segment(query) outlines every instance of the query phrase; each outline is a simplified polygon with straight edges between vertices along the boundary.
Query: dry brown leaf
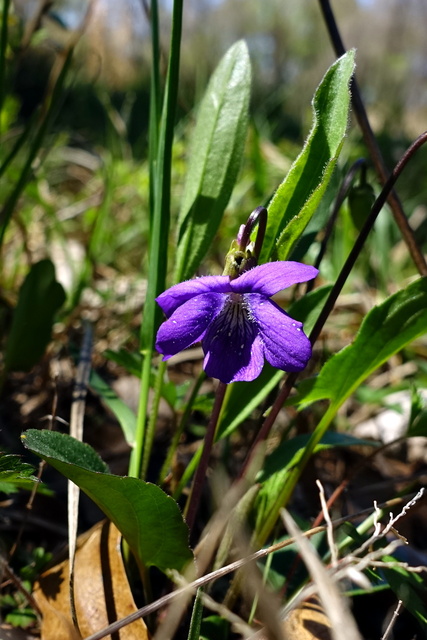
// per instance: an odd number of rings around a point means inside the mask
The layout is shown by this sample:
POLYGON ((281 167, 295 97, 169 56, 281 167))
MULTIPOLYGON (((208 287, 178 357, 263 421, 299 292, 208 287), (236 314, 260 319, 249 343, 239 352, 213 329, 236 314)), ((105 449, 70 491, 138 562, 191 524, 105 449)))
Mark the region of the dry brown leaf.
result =
MULTIPOLYGON (((78 538, 75 560, 74 588, 76 612, 81 635, 86 637, 104 628, 111 623, 134 612, 136 608, 128 582, 122 559, 120 548, 121 535, 115 526, 107 521, 103 521, 78 538)), ((41 640, 76 640, 81 638, 72 625, 70 609, 69 586, 69 564, 67 559, 47 570, 35 585, 34 596, 43 614, 41 633, 41 640)), ((140 619, 125 627, 114 635, 121 640, 148 640, 149 636, 145 623, 140 619)))
POLYGON ((292 640, 331 640, 331 623, 318 602, 313 602, 309 601, 301 604, 290 613, 283 622, 283 636, 292 640))

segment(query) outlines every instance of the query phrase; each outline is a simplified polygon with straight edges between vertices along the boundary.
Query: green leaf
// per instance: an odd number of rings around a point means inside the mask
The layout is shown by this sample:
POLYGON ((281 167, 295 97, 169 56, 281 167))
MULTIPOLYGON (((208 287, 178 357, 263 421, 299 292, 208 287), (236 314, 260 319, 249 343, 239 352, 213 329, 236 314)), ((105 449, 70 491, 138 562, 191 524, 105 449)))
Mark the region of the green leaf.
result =
POLYGON ((188 173, 180 215, 176 275, 177 280, 184 280, 192 277, 211 244, 218 228, 236 180, 243 154, 248 124, 248 110, 250 94, 251 72, 248 50, 244 41, 240 41, 231 47, 220 62, 211 79, 200 107, 192 143, 188 173))
MULTIPOLYGON (((17 478, 30 478, 34 472, 34 468, 29 464, 22 462, 20 456, 13 454, 8 454, 0 453, 0 479, 4 480, 12 478, 13 476, 17 478)), ((37 480, 34 476, 32 480, 37 480)))
POLYGON ((304 323, 304 334, 309 335, 315 324, 333 286, 328 284, 318 288, 303 296, 291 305, 287 311, 291 317, 304 323))
POLYGON ((33 609, 29 608, 16 608, 15 610, 9 613, 5 617, 5 622, 13 627, 16 627, 24 629, 34 625, 37 621, 37 617, 33 609))
POLYGON ((185 399, 189 389, 191 385, 191 381, 188 380, 181 384, 177 384, 169 380, 165 380, 162 385, 161 394, 162 396, 172 409, 173 410, 178 410, 186 406, 185 399))
POLYGON ((92 370, 90 376, 89 384, 92 390, 101 397, 103 401, 113 413, 116 417, 123 431, 124 436, 128 444, 133 447, 135 442, 136 424, 136 415, 126 403, 118 397, 114 391, 97 373, 92 370))
POLYGON ((10 333, 7 342, 5 357, 5 365, 8 370, 19 371, 29 371, 41 358, 50 340, 55 314, 64 303, 66 298, 64 290, 60 283, 55 280, 55 270, 51 261, 46 259, 34 264, 21 287, 17 305, 14 311, 10 333))
POLYGON ((32 490, 35 484, 38 480, 34 475, 34 469, 31 465, 22 462, 20 457, 17 455, 0 453, 0 491, 8 494, 16 492, 20 488, 32 490))
POLYGON ((409 423, 407 433, 407 437, 422 436, 427 436, 427 407, 423 395, 420 390, 413 387, 411 397, 411 406, 409 423))
MULTIPOLYGON (((310 434, 303 434, 282 442, 267 458, 262 471, 257 479, 258 482, 264 482, 273 475, 284 471, 293 465, 299 459, 299 451, 305 448, 310 438, 310 434)), ((338 447, 359 446, 379 446, 379 443, 369 440, 360 439, 344 433, 328 431, 314 449, 314 453, 325 450, 338 447)))
POLYGON ((266 363, 259 377, 255 380, 251 382, 235 382, 228 386, 224 409, 221 415, 219 425, 217 431, 217 439, 226 437, 232 433, 260 404, 279 383, 285 372, 273 368, 267 363, 266 363))
POLYGON ((200 640, 228 640, 230 636, 230 623, 220 615, 212 615, 203 619, 201 627, 200 636, 200 640))
POLYGON ((141 374, 142 362, 143 359, 141 354, 134 352, 132 353, 123 349, 116 351, 108 349, 104 351, 104 355, 107 359, 112 361, 123 367, 128 373, 134 376, 139 378, 141 374))
POLYGON ((191 619, 187 640, 200 640, 200 631, 202 619, 203 611, 202 591, 200 587, 196 592, 196 596, 194 601, 191 619))
POLYGON ((331 215, 332 207, 335 202, 337 194, 346 174, 336 165, 320 202, 313 216, 305 228, 297 243, 292 250, 289 256, 290 260, 300 261, 304 262, 304 258, 308 251, 315 241, 318 236, 325 228, 331 215))
POLYGON ((107 467, 94 450, 86 444, 82 443, 67 435, 50 431, 28 430, 22 436, 23 444, 30 450, 45 460, 82 489, 117 527, 123 535, 138 561, 145 566, 155 566, 164 571, 171 569, 181 571, 193 558, 188 545, 188 530, 176 502, 157 486, 135 478, 117 476, 106 473, 107 467))
POLYGON ((416 437, 418 436, 427 437, 427 408, 420 413, 410 425, 406 435, 408 437, 416 437))
POLYGON ((313 125, 303 149, 275 194, 268 208, 268 223, 260 262, 267 262, 271 256, 283 260, 288 258, 299 238, 310 221, 319 205, 335 167, 344 139, 348 121, 350 98, 349 85, 354 69, 355 50, 350 50, 330 67, 316 91, 313 101, 313 125))
MULTIPOLYGON (((280 498, 290 470, 298 463, 301 453, 307 445, 310 439, 310 434, 304 434, 281 443, 266 460, 262 471, 257 479, 262 485, 257 497, 254 512, 256 516, 256 531, 260 529, 272 513, 277 513, 280 503, 280 498)), ((326 432, 321 439, 315 446, 313 452, 316 453, 323 450, 338 447, 344 447, 357 445, 378 446, 375 442, 359 439, 342 433, 326 432)))
MULTIPOLYGON (((427 611, 425 593, 425 580, 422 576, 407 570, 403 567, 397 565, 393 567, 382 568, 381 571, 387 581, 399 600, 402 600, 403 604, 423 626, 427 624, 427 611)), ((381 560, 387 563, 393 563, 397 560, 392 556, 384 556, 381 560)))
POLYGON ((406 288, 394 294, 370 311, 365 318, 353 343, 334 355, 323 367, 317 378, 304 381, 298 386, 297 402, 302 408, 320 399, 330 399, 333 407, 339 407, 370 374, 406 345, 419 336, 427 332, 427 278, 423 277, 413 282, 406 288))

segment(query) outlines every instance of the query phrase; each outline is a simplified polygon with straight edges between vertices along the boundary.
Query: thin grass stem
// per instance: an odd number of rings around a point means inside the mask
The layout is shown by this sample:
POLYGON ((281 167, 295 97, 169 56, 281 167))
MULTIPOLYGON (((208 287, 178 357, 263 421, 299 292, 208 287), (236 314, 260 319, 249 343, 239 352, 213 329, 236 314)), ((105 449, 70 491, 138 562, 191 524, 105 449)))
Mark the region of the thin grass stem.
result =
POLYGON ((162 397, 163 379, 166 370, 167 362, 160 362, 154 384, 154 395, 152 401, 152 408, 148 420, 145 435, 145 441, 143 451, 141 471, 141 477, 146 478, 147 476, 151 453, 154 440, 155 432, 157 421, 158 409, 161 397, 162 397))
MULTIPOLYGON (((168 70, 159 138, 157 159, 154 165, 149 165, 155 172, 153 178, 153 193, 154 197, 152 223, 150 233, 150 248, 148 270, 148 286, 141 328, 140 349, 144 358, 142 370, 140 396, 136 432, 136 443, 131 455, 129 474, 140 478, 143 458, 149 459, 151 451, 151 443, 146 437, 146 422, 150 384, 151 364, 155 332, 161 320, 160 310, 156 305, 155 298, 166 288, 167 261, 170 218, 172 148, 178 90, 183 0, 175 0, 173 7, 171 45, 168 70)), ((154 402, 152 410, 155 415, 150 419, 154 421, 159 405, 154 402)))
POLYGON ((2 245, 7 227, 9 223, 18 200, 31 174, 33 163, 40 149, 46 134, 56 114, 58 103, 61 98, 66 76, 71 64, 73 49, 71 46, 65 56, 47 108, 43 118, 33 140, 23 168, 13 190, 10 194, 0 212, 0 246, 2 245))
MULTIPOLYGON (((0 116, 3 108, 6 91, 6 60, 8 37, 8 19, 10 3, 10 0, 4 0, 3 5, 2 20, 0 36, 0 116)), ((0 124, 1 126, 1 119, 0 124)))
POLYGON ((36 112, 29 120, 25 126, 23 130, 18 136, 12 148, 0 166, 0 179, 2 176, 17 154, 26 142, 33 128, 36 117, 36 112))
POLYGON ((201 386, 206 377, 205 373, 201 372, 192 388, 189 398, 185 405, 185 409, 182 415, 178 425, 174 433, 166 458, 159 475, 158 484, 161 485, 163 484, 172 464, 172 460, 177 448, 184 430, 189 420, 193 407, 194 402, 197 396, 201 386))
POLYGON ((159 141, 159 131, 161 111, 160 61, 159 29, 158 12, 158 4, 157 0, 152 0, 150 8, 151 35, 152 43, 152 66, 151 79, 150 102, 149 131, 149 149, 150 183, 150 192, 149 196, 150 206, 150 218, 152 219, 154 208, 155 196, 154 192, 156 171, 155 166, 158 153, 159 141))

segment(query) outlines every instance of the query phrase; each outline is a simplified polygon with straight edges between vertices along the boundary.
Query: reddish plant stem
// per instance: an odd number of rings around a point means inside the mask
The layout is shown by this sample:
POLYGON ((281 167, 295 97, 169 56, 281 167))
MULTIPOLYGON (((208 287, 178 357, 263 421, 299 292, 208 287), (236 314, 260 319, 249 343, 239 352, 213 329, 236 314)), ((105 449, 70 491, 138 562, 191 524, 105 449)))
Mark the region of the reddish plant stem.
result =
POLYGON ((213 408, 204 440, 202 455, 194 477, 192 488, 185 514, 187 525, 192 533, 199 506, 205 480, 207 473, 209 461, 215 438, 216 429, 223 402, 227 386, 224 382, 219 382, 217 389, 213 408))
MULTIPOLYGON (((354 77, 351 85, 352 105, 364 139, 379 179, 382 185, 386 184, 389 174, 375 136, 372 130, 356 79, 354 77)), ((397 224, 413 261, 420 275, 427 275, 427 264, 422 252, 419 248, 400 201, 395 191, 390 191, 387 198, 397 224)), ((337 55, 341 57, 346 51, 329 0, 319 0, 320 7, 327 27, 332 44, 337 55)))
MULTIPOLYGON (((380 194, 374 203, 367 219, 336 281, 310 334, 310 341, 312 345, 316 342, 325 323, 333 309, 339 295, 362 250, 368 236, 395 183, 405 167, 414 154, 427 140, 427 130, 412 143, 412 144, 403 155, 387 180, 380 194)), ((287 377, 281 390, 275 401, 271 410, 258 433, 241 470, 240 476, 244 475, 256 449, 260 443, 266 439, 277 416, 288 397, 299 373, 291 373, 287 377)))
MULTIPOLYGON (((324 256, 341 207, 349 192, 357 173, 360 172, 362 176, 366 176, 366 161, 362 158, 360 158, 353 163, 343 180, 342 184, 336 197, 332 211, 325 228, 323 239, 321 243, 320 249, 313 266, 319 268, 324 256)), ((310 292, 313 288, 315 283, 314 279, 307 283, 306 289, 306 293, 310 292)))
MULTIPOLYGON (((389 447, 405 440, 406 436, 402 436, 392 441, 388 442, 377 448, 369 455, 361 460, 349 474, 346 478, 344 478, 331 494, 326 503, 328 510, 332 507, 337 500, 347 488, 352 480, 379 454, 389 447)), ((320 511, 312 524, 313 527, 319 526, 323 522, 324 518, 323 511, 320 511)))
MULTIPOLYGON (((364 467, 368 467, 369 463, 374 459, 376 455, 383 452, 387 448, 401 441, 405 441, 405 436, 403 436, 387 443, 376 449, 366 458, 359 462, 346 478, 344 478, 338 486, 337 485, 326 502, 327 511, 329 511, 338 499, 348 487, 351 481, 362 471, 364 467)), ((302 560, 300 554, 297 554, 289 571, 287 583, 290 582, 302 560)), ((315 529, 320 526, 324 520, 324 514, 323 510, 320 510, 314 521, 311 524, 311 528, 315 529)), ((285 584, 281 592, 281 596, 285 599, 287 584, 285 584)))

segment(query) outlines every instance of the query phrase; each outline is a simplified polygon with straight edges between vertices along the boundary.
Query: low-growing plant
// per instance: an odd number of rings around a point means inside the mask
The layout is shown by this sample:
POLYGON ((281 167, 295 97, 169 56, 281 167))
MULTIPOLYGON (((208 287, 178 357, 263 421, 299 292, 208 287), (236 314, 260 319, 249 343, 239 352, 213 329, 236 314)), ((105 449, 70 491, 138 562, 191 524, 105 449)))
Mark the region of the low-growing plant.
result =
MULTIPOLYGON (((391 262, 392 240, 385 237, 384 206, 393 193, 395 183, 427 138, 425 132, 407 149, 390 175, 374 180, 365 160, 339 163, 348 135, 351 100, 359 95, 354 79, 355 50, 345 51, 328 69, 313 95, 311 128, 304 145, 273 194, 260 194, 261 179, 253 191, 262 200, 251 213, 235 205, 225 214, 242 169, 250 126, 251 64, 246 42, 238 41, 225 54, 210 79, 198 109, 179 204, 173 201, 173 156, 184 2, 174 0, 166 79, 162 88, 157 0, 151 0, 152 72, 148 152, 147 219, 140 222, 149 255, 144 260, 146 287, 137 353, 110 349, 108 359, 139 379, 139 406, 134 412, 95 370, 89 378, 89 331, 80 361, 69 434, 55 430, 58 415, 52 410, 49 429, 28 429, 21 435, 24 447, 57 470, 92 499, 112 525, 76 542, 78 491, 69 489, 69 559, 44 572, 35 586, 33 604, 41 618, 42 638, 78 637, 93 640, 111 635, 143 618, 132 637, 227 638, 230 630, 246 637, 260 630, 260 637, 288 637, 290 616, 311 596, 319 595, 323 620, 333 637, 361 638, 341 585, 352 595, 389 588, 423 626, 427 622, 425 591, 420 572, 395 554, 401 540, 395 529, 398 521, 423 498, 410 481, 395 498, 365 511, 331 520, 330 511, 351 479, 346 478, 327 502, 321 484, 319 521, 311 526, 298 504, 298 491, 315 454, 341 448, 365 451, 365 460, 376 456, 377 442, 349 434, 338 427, 350 400, 362 397, 370 377, 398 354, 413 365, 411 407, 406 436, 427 435, 423 396, 415 389, 426 373, 420 364, 427 330, 427 265, 398 202, 391 203, 413 262, 402 278, 391 262), (114 414, 131 449, 128 475, 115 475, 92 447, 82 441, 84 398, 88 384, 114 414), (92 624, 83 577, 85 552, 94 559, 89 569, 116 593, 115 576, 137 590, 141 583, 144 606, 138 610, 128 594, 130 615, 113 620, 114 607, 92 624), (363 316, 348 326, 346 310, 335 306, 341 294, 355 291, 363 278, 380 291, 363 316), (161 402, 165 400, 172 414, 173 431, 159 465, 152 462, 161 402), (176 382, 177 358, 200 343, 197 374, 176 382), (202 439, 178 473, 175 467, 183 434, 202 439), (344 326, 347 345, 341 348, 325 337, 323 352, 318 346, 326 327, 329 337, 344 326), (70 608, 58 610, 58 628, 51 618, 64 581, 70 608), (117 535, 123 536, 123 556, 129 577, 117 563, 117 535), (220 273, 216 249, 226 238, 229 246, 220 273), (379 214, 384 217, 375 239, 369 238, 379 214), (305 539, 317 535, 316 550, 305 539), (399 516, 387 515, 399 505, 399 516)), ((13 371, 29 371, 44 353, 66 297, 48 255, 31 266, 12 307, 3 345, 3 382, 13 371)), ((0 240, 3 246, 33 175, 42 159, 72 60, 76 35, 59 60, 42 112, 20 134, 0 166, 8 191, 0 216, 0 240)), ((91 261, 117 259, 102 245, 116 234, 109 216, 116 190, 107 188, 117 166, 135 176, 123 160, 109 157, 104 186, 108 193, 97 211, 80 280, 63 315, 76 312, 85 285, 90 283, 91 261)), ((1 458, 0 480, 2 492, 38 485, 28 465, 6 455, 1 458)), ((3 597, 10 622, 26 626, 27 602, 22 594, 3 597)), ((3 3, 0 79, 6 75, 9 2, 3 3)), ((255 172, 262 169, 261 151, 255 148, 255 172)), ((126 240, 119 240, 112 253, 126 250, 126 240)), ((354 109, 360 118, 364 107, 355 100, 354 109)), ((250 145, 260 144, 252 126, 250 145)), ((376 142, 368 128, 369 144, 376 142)))

